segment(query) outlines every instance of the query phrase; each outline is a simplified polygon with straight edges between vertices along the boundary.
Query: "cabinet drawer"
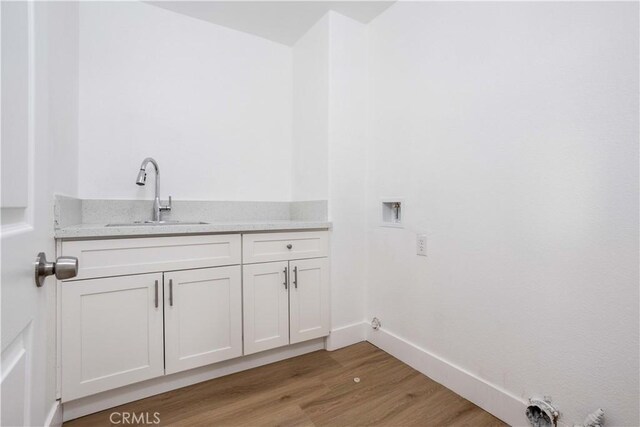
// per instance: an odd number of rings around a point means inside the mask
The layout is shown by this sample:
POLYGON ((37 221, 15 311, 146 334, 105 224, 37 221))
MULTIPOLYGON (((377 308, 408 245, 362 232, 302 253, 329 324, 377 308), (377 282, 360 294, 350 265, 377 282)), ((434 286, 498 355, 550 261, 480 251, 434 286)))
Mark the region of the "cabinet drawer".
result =
POLYGON ((79 260, 79 271, 77 276, 71 280, 177 270, 240 264, 241 256, 241 238, 239 234, 227 235, 187 236, 75 241, 62 241, 62 254, 66 256, 76 256, 79 260))
POLYGON ((315 231, 313 232, 299 232, 277 233, 247 234, 243 235, 243 263, 250 263, 267 262, 309 258, 324 257, 328 255, 328 232, 324 231, 315 231))

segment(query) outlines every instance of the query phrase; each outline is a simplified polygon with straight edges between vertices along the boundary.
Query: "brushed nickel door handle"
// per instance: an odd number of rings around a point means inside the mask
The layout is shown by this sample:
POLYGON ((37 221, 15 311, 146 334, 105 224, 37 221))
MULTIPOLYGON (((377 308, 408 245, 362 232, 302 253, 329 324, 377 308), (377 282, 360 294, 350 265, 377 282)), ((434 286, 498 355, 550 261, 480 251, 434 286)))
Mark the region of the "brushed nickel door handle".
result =
POLYGON ((284 269, 284 279, 285 277, 283 284, 286 290, 287 288, 288 290, 288 269, 286 266, 284 269))
POLYGON ((40 252, 37 256, 34 265, 34 277, 36 286, 41 287, 44 283, 46 276, 55 275, 58 280, 63 280, 72 278, 77 276, 78 270, 78 260, 76 257, 64 256, 58 257, 55 262, 48 262, 44 252, 40 252))
POLYGON ((169 281, 169 298, 170 306, 173 306, 173 281, 171 278, 169 281))

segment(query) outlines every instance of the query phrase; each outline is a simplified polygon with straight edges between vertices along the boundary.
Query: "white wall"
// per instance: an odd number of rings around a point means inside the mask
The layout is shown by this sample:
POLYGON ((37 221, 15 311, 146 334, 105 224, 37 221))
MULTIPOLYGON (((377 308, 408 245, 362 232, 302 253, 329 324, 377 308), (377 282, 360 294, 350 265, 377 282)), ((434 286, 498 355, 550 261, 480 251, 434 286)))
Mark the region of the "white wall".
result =
POLYGON ((335 12, 330 12, 329 52, 330 64, 329 70, 328 159, 328 195, 329 217, 333 226, 331 241, 332 329, 363 322, 365 314, 366 255, 367 251, 365 217, 366 166, 367 54, 367 26, 335 12))
POLYGON ((293 91, 294 95, 293 112, 294 143, 293 166, 293 200, 327 199, 333 228, 331 244, 332 330, 363 323, 365 311, 365 294, 366 230, 364 224, 365 211, 366 143, 365 137, 366 123, 366 25, 334 12, 328 12, 293 46, 293 91))
POLYGON ((143 157, 152 156, 159 162, 162 175, 162 197, 172 194, 176 199, 237 200, 289 200, 291 195, 292 73, 291 48, 140 2, 83 2, 80 6, 79 194, 84 198, 114 198, 133 199, 153 197, 154 185, 135 186, 135 176, 143 157))
POLYGON ((54 147, 52 171, 54 175, 54 192, 69 196, 78 196, 78 117, 79 83, 78 79, 79 21, 79 4, 75 2, 56 2, 46 8, 48 18, 47 39, 48 67, 47 76, 49 83, 49 106, 50 136, 54 147))
POLYGON ((370 254, 368 262, 369 317, 378 315, 386 330, 519 397, 549 394, 560 407, 565 423, 581 422, 585 415, 601 406, 606 412, 607 425, 639 425, 638 156, 638 3, 434 3, 401 2, 394 5, 370 24, 371 130, 368 210, 370 254), (406 229, 379 228, 380 197, 404 196, 406 229), (428 235, 428 258, 415 256, 417 232, 428 235))
POLYGON ((293 124, 292 201, 308 200, 326 200, 328 193, 328 158, 329 90, 329 14, 326 14, 304 34, 293 47, 293 124))

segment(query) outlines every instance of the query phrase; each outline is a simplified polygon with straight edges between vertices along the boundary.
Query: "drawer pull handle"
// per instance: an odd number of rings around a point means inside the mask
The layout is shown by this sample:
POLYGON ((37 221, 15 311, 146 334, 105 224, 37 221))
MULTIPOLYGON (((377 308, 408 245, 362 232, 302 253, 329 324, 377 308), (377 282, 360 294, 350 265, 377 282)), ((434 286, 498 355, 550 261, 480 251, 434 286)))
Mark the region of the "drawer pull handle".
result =
POLYGON ((295 266, 294 269, 294 283, 296 290, 298 287, 298 273, 297 266, 295 266))
POLYGON ((158 280, 155 280, 155 306, 157 309, 159 304, 158 297, 158 280))
POLYGON ((171 278, 169 281, 169 298, 170 306, 173 306, 173 281, 171 278))
POLYGON ((287 244, 287 249, 291 250, 293 246, 291 245, 293 244, 287 244))
POLYGON ((288 269, 286 266, 284 269, 284 279, 283 286, 284 284, 285 289, 288 289, 288 269))

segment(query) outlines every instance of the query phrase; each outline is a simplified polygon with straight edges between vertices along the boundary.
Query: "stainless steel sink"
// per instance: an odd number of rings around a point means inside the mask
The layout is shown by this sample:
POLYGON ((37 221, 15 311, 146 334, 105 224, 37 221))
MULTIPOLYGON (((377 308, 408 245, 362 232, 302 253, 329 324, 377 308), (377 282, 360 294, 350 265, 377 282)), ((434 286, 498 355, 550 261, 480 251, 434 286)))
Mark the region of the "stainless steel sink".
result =
POLYGON ((172 221, 137 221, 126 223, 115 223, 107 224, 106 227, 115 227, 138 226, 151 226, 174 225, 200 225, 209 224, 206 222, 199 222, 177 221, 172 221))

